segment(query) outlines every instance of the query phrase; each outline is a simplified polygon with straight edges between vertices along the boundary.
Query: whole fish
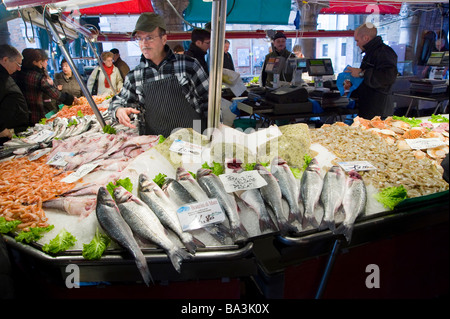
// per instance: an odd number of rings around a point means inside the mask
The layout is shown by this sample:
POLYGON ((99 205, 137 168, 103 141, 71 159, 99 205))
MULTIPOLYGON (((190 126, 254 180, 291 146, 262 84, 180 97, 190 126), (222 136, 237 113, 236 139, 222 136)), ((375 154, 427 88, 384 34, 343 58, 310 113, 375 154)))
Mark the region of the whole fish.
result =
POLYGON ((102 186, 98 190, 96 210, 96 215, 99 223, 108 236, 116 242, 133 256, 137 266, 146 285, 148 286, 151 280, 153 283, 153 279, 150 273, 145 257, 142 252, 133 235, 132 231, 121 215, 119 209, 106 188, 102 186))
POLYGON ((323 179, 321 175, 321 169, 318 164, 317 160, 313 158, 302 175, 300 186, 300 197, 303 203, 304 207, 304 211, 303 226, 305 226, 309 223, 311 225, 315 228, 318 228, 322 220, 323 216, 316 216, 316 206, 319 201, 323 186, 323 179))
POLYGON ((334 232, 335 230, 335 216, 339 208, 341 207, 345 191, 346 183, 346 176, 344 171, 340 166, 334 165, 329 169, 325 175, 323 183, 323 188, 321 193, 320 200, 324 208, 324 216, 323 220, 327 227, 334 232))
POLYGON ((278 181, 282 195, 286 200, 289 206, 289 210, 288 221, 292 222, 295 220, 302 221, 299 204, 299 190, 294 176, 286 161, 280 157, 276 157, 272 160, 271 167, 271 172, 278 181))
POLYGON ((165 194, 157 184, 152 180, 148 178, 146 174, 142 173, 139 176, 138 195, 141 200, 150 207, 150 208, 157 216, 160 220, 162 224, 174 232, 181 240, 189 252, 195 254, 198 246, 205 247, 204 244, 195 238, 189 233, 183 231, 177 216, 177 206, 167 198, 165 194))
MULTIPOLYGON (((42 205, 43 208, 52 209, 57 209, 65 212, 70 215, 79 215, 82 217, 87 217, 95 209, 96 205, 96 196, 94 196, 98 194, 94 194, 90 196, 81 196, 57 197, 43 202, 42 205)), ((97 188, 98 191, 98 185, 97 188)))
POLYGON ((270 206, 274 213, 276 217, 278 225, 280 230, 284 233, 291 231, 296 232, 297 228, 289 223, 283 212, 282 193, 278 182, 274 176, 269 172, 267 168, 260 164, 256 164, 254 169, 257 170, 262 177, 268 184, 259 189, 262 197, 266 203, 270 206))
POLYGON ((348 242, 350 242, 353 230, 354 223, 357 218, 365 209, 367 198, 367 192, 365 184, 360 174, 355 171, 350 171, 346 181, 346 189, 342 204, 344 209, 345 216, 344 220, 340 226, 336 230, 336 234, 343 234, 348 242))
POLYGON ((169 199, 173 201, 176 205, 180 206, 185 204, 190 203, 196 202, 195 198, 176 180, 171 178, 166 178, 161 188, 169 199))
POLYGON ((210 198, 216 198, 228 218, 231 230, 231 233, 234 237, 236 239, 240 236, 247 238, 248 234, 238 215, 238 207, 235 199, 233 194, 228 194, 225 189, 219 177, 212 173, 213 172, 209 169, 200 168, 197 172, 197 179, 199 184, 208 196, 210 198))
POLYGON ((143 238, 151 241, 165 250, 177 272, 181 273, 181 264, 184 259, 191 258, 191 255, 181 248, 176 245, 168 236, 167 230, 163 226, 158 218, 148 206, 138 198, 121 186, 114 189, 114 197, 120 212, 122 216, 134 233, 135 233, 143 238))
POLYGON ((208 200, 209 198, 208 196, 191 174, 188 171, 182 167, 178 167, 176 173, 176 179, 190 194, 195 200, 199 202, 208 200))

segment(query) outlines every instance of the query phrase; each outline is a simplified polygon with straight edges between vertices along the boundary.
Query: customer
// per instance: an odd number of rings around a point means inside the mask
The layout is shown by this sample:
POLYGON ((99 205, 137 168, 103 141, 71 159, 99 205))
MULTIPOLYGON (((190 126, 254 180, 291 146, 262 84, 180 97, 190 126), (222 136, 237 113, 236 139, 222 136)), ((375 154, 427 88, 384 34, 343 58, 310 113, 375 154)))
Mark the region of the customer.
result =
MULTIPOLYGON (((393 105, 390 98, 391 88, 397 77, 397 55, 392 48, 385 44, 380 36, 377 36, 377 28, 371 23, 365 23, 357 28, 354 33, 356 44, 361 50, 365 54, 359 68, 348 67, 345 71, 350 72, 353 77, 364 77, 363 81, 352 94, 352 98, 358 98, 358 116, 371 120, 374 116, 379 116, 383 118, 393 115, 393 105)), ((351 82, 344 89, 351 87, 351 82)))
POLYGON ((293 52, 297 58, 303 58, 305 57, 303 53, 302 54, 302 49, 301 45, 297 44, 298 45, 294 45, 293 50, 293 52))
POLYGON ((66 59, 61 60, 61 72, 55 74, 55 84, 60 91, 69 93, 73 95, 78 98, 83 95, 82 90, 69 65, 66 59))
POLYGON ((185 51, 182 45, 178 44, 173 48, 173 52, 177 54, 184 54, 185 51))
MULTIPOLYGON (((273 50, 268 54, 265 57, 261 75, 261 82, 262 86, 273 87, 273 80, 274 78, 273 73, 266 72, 265 68, 270 57, 271 58, 278 57, 280 56, 286 59, 286 60, 291 57, 295 57, 295 55, 286 49, 286 37, 283 32, 278 32, 274 35, 273 40, 272 46, 273 50)), ((281 70, 280 77, 280 81, 284 81, 289 82, 292 80, 292 73, 285 73, 284 70, 281 70)))
POLYGON ((123 88, 119 94, 113 97, 109 109, 112 118, 122 124, 131 128, 136 128, 130 121, 130 114, 139 114, 139 134, 169 136, 174 129, 192 127, 197 129, 195 121, 200 121, 202 131, 206 126, 206 121, 208 90, 208 77, 198 61, 186 55, 174 54, 167 44, 166 26, 162 17, 154 13, 142 13, 132 34, 138 43, 142 53, 140 64, 127 75, 123 88))
MULTIPOLYGON (((94 69, 88 79, 87 84, 87 88, 92 95, 114 95, 114 92, 99 65, 94 69)), ((101 58, 103 67, 107 74, 117 94, 120 91, 123 85, 123 80, 119 70, 113 63, 113 52, 105 51, 101 53, 100 59, 101 58)))
POLYGON ((229 40, 225 40, 224 47, 224 57, 223 68, 229 69, 230 70, 235 71, 235 69, 233 59, 230 53, 229 54, 230 42, 229 40))
POLYGON ((21 71, 16 73, 16 81, 26 99, 29 109, 31 113, 30 124, 33 125, 45 117, 45 114, 43 102, 43 93, 47 94, 51 98, 56 100, 60 103, 67 105, 72 105, 75 99, 74 95, 64 92, 60 92, 55 86, 50 84, 42 71, 42 56, 40 50, 27 48, 22 51, 23 61, 21 71))
POLYGON ((124 80, 126 75, 129 73, 130 69, 127 63, 121 59, 119 50, 115 48, 114 48, 109 52, 113 53, 113 62, 114 64, 119 70, 123 80, 124 80))
POLYGON ((204 29, 199 29, 197 28, 192 31, 191 36, 191 42, 189 47, 185 54, 198 60, 205 72, 209 75, 209 67, 206 61, 205 57, 210 47, 210 38, 211 36, 209 31, 204 29))
POLYGON ((2 115, 0 118, 0 145, 12 138, 13 132, 18 133, 23 131, 29 126, 29 113, 27 104, 24 96, 14 80, 10 75, 21 69, 22 60, 22 56, 18 50, 12 46, 7 44, 2 44, 0 47, 0 114, 2 115))
MULTIPOLYGON (((47 67, 48 67, 48 63, 49 57, 46 50, 42 49, 37 49, 40 51, 41 55, 41 63, 42 67, 41 68, 42 72, 50 85, 54 85, 54 81, 49 74, 47 67)), ((55 112, 55 113, 59 110, 57 105, 57 101, 46 94, 44 92, 43 96, 44 110, 44 114, 46 114, 50 112, 55 112)))

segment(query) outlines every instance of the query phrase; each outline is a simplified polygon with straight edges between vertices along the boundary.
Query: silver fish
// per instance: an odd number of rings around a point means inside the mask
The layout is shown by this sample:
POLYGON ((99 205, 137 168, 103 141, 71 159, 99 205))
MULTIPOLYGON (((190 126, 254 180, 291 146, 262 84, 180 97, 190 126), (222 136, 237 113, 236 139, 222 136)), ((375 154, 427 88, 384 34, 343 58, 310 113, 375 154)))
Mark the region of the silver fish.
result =
POLYGON ((321 169, 318 164, 317 160, 313 158, 304 172, 303 172, 300 185, 300 196, 304 206, 305 212, 304 210, 303 226, 305 226, 309 223, 311 225, 315 228, 318 228, 322 220, 323 216, 315 216, 316 206, 319 201, 323 186, 323 179, 321 175, 321 169))
POLYGON ((323 187, 320 197, 320 200, 324 208, 324 216, 323 220, 327 227, 334 232, 335 230, 335 216, 339 208, 341 207, 345 191, 346 180, 346 176, 344 171, 340 166, 334 165, 327 172, 324 178, 323 187))
POLYGON ((145 203, 121 186, 114 189, 114 197, 120 212, 122 216, 134 233, 145 239, 149 240, 165 250, 177 272, 181 273, 181 264, 184 259, 191 258, 191 255, 181 248, 176 245, 168 236, 167 231, 154 213, 145 203))
POLYGON ((176 180, 171 178, 166 178, 164 183, 161 188, 169 199, 173 201, 176 205, 180 206, 185 204, 190 203, 196 202, 195 198, 176 180))
POLYGON ((216 198, 228 218, 230 224, 231 232, 235 239, 236 239, 240 236, 247 238, 248 234, 238 215, 238 207, 234 195, 230 194, 226 192, 224 187, 218 176, 214 175, 210 169, 201 168, 197 172, 197 179, 199 184, 208 196, 210 198, 216 198))
POLYGON ((346 181, 346 189, 344 197, 342 204, 344 209, 345 217, 343 222, 336 230, 336 234, 343 234, 348 242, 350 242, 353 230, 354 223, 357 218, 365 209, 366 204, 367 200, 367 192, 365 184, 360 174, 355 171, 350 171, 348 177, 346 181))
POLYGON ((189 192, 192 197, 196 199, 196 201, 200 202, 208 200, 209 198, 208 196, 191 174, 185 169, 182 167, 178 167, 177 169, 176 176, 176 180, 189 192))
POLYGON ((300 222, 302 221, 302 217, 300 211, 299 202, 299 192, 298 188, 297 183, 293 174, 286 161, 280 157, 276 157, 272 160, 271 167, 271 172, 278 181, 282 195, 286 200, 289 206, 289 210, 288 221, 291 222, 297 220, 300 222))
MULTIPOLYGON (((96 194, 92 194, 95 196, 63 197, 59 197, 49 200, 43 202, 42 205, 43 208, 53 209, 57 209, 65 212, 71 215, 79 215, 83 217, 87 217, 95 208, 96 204, 96 194)), ((98 185, 97 188, 98 191, 98 185)))
POLYGON ((297 228, 289 223, 284 214, 283 210, 282 197, 282 193, 279 185, 275 177, 269 172, 267 168, 260 164, 256 164, 254 169, 257 170, 262 177, 268 184, 259 189, 263 199, 270 206, 274 213, 276 217, 278 225, 280 230, 284 233, 291 231, 296 232, 297 228))
POLYGON ((121 215, 119 209, 106 188, 102 186, 98 190, 96 210, 96 215, 99 223, 103 229, 108 235, 111 238, 127 251, 134 257, 136 264, 145 283, 148 287, 151 279, 153 283, 153 279, 150 273, 145 257, 142 252, 133 235, 132 231, 121 215))
POLYGON ((205 247, 204 244, 195 238, 189 233, 183 231, 177 216, 177 206, 167 198, 165 194, 161 189, 154 181, 149 179, 146 174, 142 173, 139 176, 138 196, 141 200, 148 205, 153 212, 157 215, 163 225, 164 225, 175 233, 183 243, 189 252, 195 254, 198 246, 205 247))

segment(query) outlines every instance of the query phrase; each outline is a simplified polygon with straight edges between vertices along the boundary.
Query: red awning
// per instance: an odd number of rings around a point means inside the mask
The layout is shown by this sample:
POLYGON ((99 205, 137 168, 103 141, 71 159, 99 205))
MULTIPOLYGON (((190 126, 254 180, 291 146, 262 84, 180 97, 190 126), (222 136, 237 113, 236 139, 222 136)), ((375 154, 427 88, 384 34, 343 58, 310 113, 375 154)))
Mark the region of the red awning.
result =
POLYGON ((150 0, 132 0, 128 1, 120 2, 114 4, 104 5, 87 8, 79 10, 82 15, 116 15, 114 14, 121 15, 136 14, 140 14, 144 12, 152 12, 154 11, 150 0))
POLYGON ((373 1, 369 0, 363 1, 338 1, 330 1, 328 7, 321 9, 320 14, 385 14, 399 14, 403 2, 393 1, 373 1))

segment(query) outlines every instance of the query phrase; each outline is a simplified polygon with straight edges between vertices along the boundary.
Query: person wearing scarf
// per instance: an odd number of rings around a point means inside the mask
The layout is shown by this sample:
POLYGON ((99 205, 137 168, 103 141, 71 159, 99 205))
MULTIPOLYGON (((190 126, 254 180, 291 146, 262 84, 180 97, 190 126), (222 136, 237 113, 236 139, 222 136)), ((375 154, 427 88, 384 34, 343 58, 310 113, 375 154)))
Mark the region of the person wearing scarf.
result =
MULTIPOLYGON (((101 55, 102 65, 108 76, 116 92, 119 93, 123 85, 122 77, 118 68, 113 65, 113 53, 108 51, 104 51, 101 55)), ((109 83, 107 79, 99 66, 96 66, 88 78, 87 87, 92 94, 92 90, 96 81, 98 75, 97 88, 97 95, 102 95, 106 96, 115 94, 109 83)))

